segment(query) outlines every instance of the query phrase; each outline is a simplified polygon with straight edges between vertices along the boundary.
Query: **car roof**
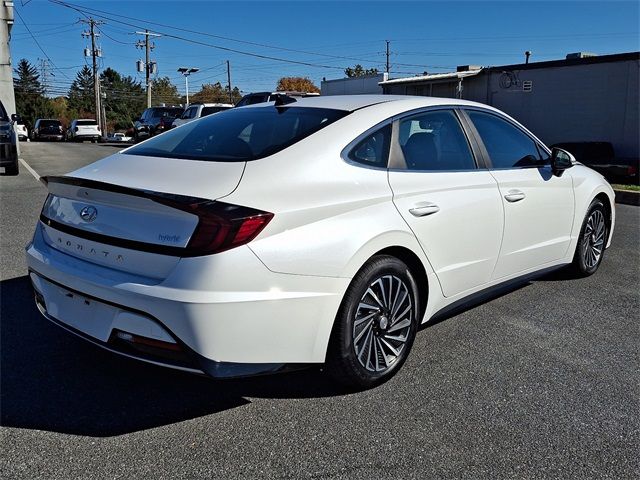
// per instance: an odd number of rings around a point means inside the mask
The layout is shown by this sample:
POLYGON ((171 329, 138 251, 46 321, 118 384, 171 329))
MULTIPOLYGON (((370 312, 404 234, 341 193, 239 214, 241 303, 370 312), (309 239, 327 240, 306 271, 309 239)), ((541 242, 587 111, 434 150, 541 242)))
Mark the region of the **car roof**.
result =
MULTIPOLYGON (((401 104, 406 104, 407 108, 417 108, 440 105, 487 106, 474 102, 449 98, 400 95, 387 95, 378 94, 374 95, 346 95, 316 96, 298 98, 293 102, 285 105, 289 106, 308 107, 353 111, 381 103, 398 102, 400 108, 401 104)), ((273 101, 264 103, 251 105, 243 108, 263 108, 267 106, 273 106, 273 101)))

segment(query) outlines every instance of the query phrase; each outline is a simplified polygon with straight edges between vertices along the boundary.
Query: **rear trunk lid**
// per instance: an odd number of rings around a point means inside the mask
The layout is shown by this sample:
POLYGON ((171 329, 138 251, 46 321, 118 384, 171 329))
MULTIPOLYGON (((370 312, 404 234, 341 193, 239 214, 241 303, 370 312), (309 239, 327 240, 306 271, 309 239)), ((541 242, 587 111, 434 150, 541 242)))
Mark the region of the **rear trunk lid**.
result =
POLYGON ((193 205, 204 205, 229 194, 237 187, 246 164, 190 161, 116 154, 62 177, 46 177, 49 193, 41 214, 44 237, 49 245, 67 254, 92 263, 153 278, 166 278, 182 256, 189 256, 185 251, 200 219, 193 209, 193 205))

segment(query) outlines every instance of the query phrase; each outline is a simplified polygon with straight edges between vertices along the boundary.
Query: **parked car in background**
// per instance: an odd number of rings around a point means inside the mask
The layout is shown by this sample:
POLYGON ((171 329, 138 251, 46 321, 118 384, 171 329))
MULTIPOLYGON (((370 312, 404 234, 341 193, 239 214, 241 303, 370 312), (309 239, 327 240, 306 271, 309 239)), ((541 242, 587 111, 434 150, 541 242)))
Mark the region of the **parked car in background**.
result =
POLYGON ((114 133, 110 133, 105 139, 109 142, 128 142, 132 141, 132 137, 126 136, 127 135, 125 133, 117 132, 114 133))
POLYGON ((242 97, 240 101, 235 105, 238 107, 260 103, 274 101, 276 96, 280 95, 288 97, 301 98, 319 96, 319 93, 314 93, 290 91, 277 91, 275 92, 257 92, 248 94, 242 97))
POLYGON ((577 161, 599 172, 612 183, 633 184, 639 184, 639 160, 636 158, 620 158, 615 156, 613 145, 608 142, 561 142, 552 146, 564 149, 573 154, 577 161))
POLYGON ((19 120, 19 116, 15 114, 9 116, 1 101, 0 102, 0 170, 4 170, 4 173, 8 175, 17 175, 19 171, 18 149, 17 142, 17 135, 14 126, 19 120))
POLYGON ((177 117, 181 116, 184 110, 183 107, 161 107, 150 107, 144 111, 140 118, 134 122, 134 141, 137 142, 141 141, 168 130, 173 122, 177 117))
POLYGON ((15 122, 14 123, 14 128, 18 137, 18 140, 23 141, 27 140, 29 137, 28 129, 26 125, 23 120, 19 120, 15 122))
POLYGON ((233 104, 217 103, 193 103, 188 106, 180 117, 174 120, 172 127, 177 127, 199 118, 233 108, 233 104))
POLYGON ((421 324, 476 295, 503 284, 568 265, 579 276, 595 274, 610 243, 615 222, 614 191, 601 175, 578 163, 564 149, 551 150, 517 121, 493 107, 457 99, 382 95, 347 95, 297 99, 292 102, 231 109, 190 123, 63 176, 45 178, 49 192, 26 255, 37 307, 47 319, 91 342, 118 354, 191 372, 224 377, 273 372, 288 364, 325 364, 325 370, 343 383, 368 388, 389 379, 405 362, 421 324))
POLYGON ((56 119, 37 119, 31 133, 31 140, 35 141, 44 140, 53 140, 62 141, 64 138, 64 129, 62 123, 56 119))
POLYGON ((66 141, 81 142, 87 140, 91 141, 92 143, 96 143, 101 137, 101 131, 96 120, 92 119, 74 119, 67 130, 66 135, 66 141))

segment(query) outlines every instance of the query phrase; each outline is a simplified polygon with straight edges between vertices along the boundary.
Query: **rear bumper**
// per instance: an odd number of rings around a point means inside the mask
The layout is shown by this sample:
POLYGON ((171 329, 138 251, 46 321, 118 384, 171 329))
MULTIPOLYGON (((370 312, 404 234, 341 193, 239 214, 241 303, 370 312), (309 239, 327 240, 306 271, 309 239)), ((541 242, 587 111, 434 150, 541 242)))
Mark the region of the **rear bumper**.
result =
POLYGON ((63 140, 63 134, 36 134, 36 138, 38 139, 53 140, 63 140))
POLYGON ((182 259, 171 274, 163 282, 140 277, 90 263, 58 251, 45 242, 38 226, 32 243, 27 246, 27 261, 36 291, 42 298, 41 310, 45 316, 59 325, 102 347, 140 360, 218 377, 242 376, 275 371, 286 364, 323 363, 334 317, 350 279, 280 274, 270 272, 246 246, 208 257, 182 259), (160 335, 167 334, 183 347, 190 360, 187 364, 149 358, 114 348, 110 341, 115 330, 122 330, 122 319, 132 313, 160 326, 160 335), (38 282, 39 278, 90 301, 109 306, 89 315, 86 322, 72 320, 79 316, 38 282))
POLYGON ((97 140, 101 137, 100 136, 99 134, 76 134, 71 137, 72 140, 97 140))

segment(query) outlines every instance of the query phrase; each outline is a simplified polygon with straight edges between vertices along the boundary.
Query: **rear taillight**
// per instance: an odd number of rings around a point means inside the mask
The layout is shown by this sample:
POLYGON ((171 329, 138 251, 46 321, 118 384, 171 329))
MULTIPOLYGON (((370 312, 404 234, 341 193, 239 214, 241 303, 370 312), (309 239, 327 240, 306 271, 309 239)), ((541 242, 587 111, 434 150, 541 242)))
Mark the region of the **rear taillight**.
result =
POLYGON ((200 256, 222 252, 250 242, 261 232, 274 216, 274 214, 247 207, 216 201, 196 202, 188 204, 181 202, 174 202, 169 198, 155 199, 155 200, 177 209, 196 215, 199 221, 186 247, 182 256, 200 256))
POLYGON ((627 170, 628 177, 629 176, 635 176, 638 172, 636 167, 634 166, 629 166, 627 170))

